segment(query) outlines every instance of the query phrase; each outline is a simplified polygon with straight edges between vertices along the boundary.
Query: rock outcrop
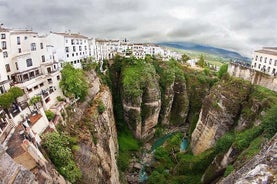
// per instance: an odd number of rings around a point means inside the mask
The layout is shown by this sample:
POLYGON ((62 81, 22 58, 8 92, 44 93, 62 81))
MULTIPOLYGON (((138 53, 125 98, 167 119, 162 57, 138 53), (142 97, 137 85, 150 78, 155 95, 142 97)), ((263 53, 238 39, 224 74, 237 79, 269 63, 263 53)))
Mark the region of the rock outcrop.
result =
POLYGON ((11 184, 15 183, 28 184, 35 184, 39 183, 37 182, 34 174, 30 171, 25 168, 21 165, 17 164, 5 151, 1 145, 0 146, 0 166, 1 164, 0 171, 0 183, 4 183, 3 184, 7 183, 11 184))
POLYGON ((211 89, 210 94, 205 97, 196 127, 192 134, 191 141, 191 145, 193 153, 197 155, 212 147, 220 137, 230 130, 234 125, 236 121, 239 117, 242 105, 247 100, 250 93, 251 85, 250 83, 243 81, 239 79, 230 78, 222 81, 216 85, 211 89))
POLYGON ((72 134, 78 136, 79 144, 79 148, 75 155, 75 160, 82 172, 81 182, 89 184, 92 183, 100 183, 115 184, 119 183, 119 175, 116 161, 118 152, 117 134, 113 111, 112 96, 108 88, 108 87, 101 85, 100 80, 93 71, 87 73, 87 77, 90 84, 89 94, 86 98, 86 101, 74 106, 74 109, 70 113, 68 125, 70 130, 67 130, 72 134))
POLYGON ((240 184, 261 183, 276 183, 277 181, 277 167, 276 169, 277 161, 277 134, 275 134, 275 135, 271 140, 271 141, 266 144, 260 152, 260 153, 247 162, 245 165, 238 170, 231 173, 229 176, 218 182, 220 184, 240 184))
POLYGON ((124 89, 123 92, 122 101, 124 113, 124 117, 129 126, 136 138, 143 140, 146 140, 154 136, 155 128, 158 122, 159 113, 161 108, 161 94, 159 86, 158 79, 153 75, 149 81, 145 81, 146 85, 144 89, 142 94, 136 97, 125 95, 124 89))
POLYGON ((160 115, 161 121, 162 124, 167 125, 171 124, 176 125, 184 125, 187 116, 189 103, 185 80, 180 80, 176 77, 174 77, 174 81, 170 84, 166 86, 165 86, 162 105, 162 110, 160 115))

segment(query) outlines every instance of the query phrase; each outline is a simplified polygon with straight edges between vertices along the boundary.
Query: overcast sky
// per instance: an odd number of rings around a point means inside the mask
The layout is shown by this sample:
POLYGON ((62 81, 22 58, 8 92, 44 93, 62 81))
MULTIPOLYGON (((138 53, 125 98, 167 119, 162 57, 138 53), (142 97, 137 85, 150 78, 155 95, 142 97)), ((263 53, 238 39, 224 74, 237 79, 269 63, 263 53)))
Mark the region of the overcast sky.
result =
POLYGON ((263 46, 277 46, 277 0, 168 0, 61 0, 0 0, 0 23, 9 28, 31 28, 35 31, 46 33, 52 31, 63 32, 67 30, 71 30, 71 32, 79 32, 90 37, 117 39, 122 39, 127 38, 134 41, 143 42, 178 41, 186 41, 219 47, 239 52, 250 57, 253 50, 258 49, 263 46))

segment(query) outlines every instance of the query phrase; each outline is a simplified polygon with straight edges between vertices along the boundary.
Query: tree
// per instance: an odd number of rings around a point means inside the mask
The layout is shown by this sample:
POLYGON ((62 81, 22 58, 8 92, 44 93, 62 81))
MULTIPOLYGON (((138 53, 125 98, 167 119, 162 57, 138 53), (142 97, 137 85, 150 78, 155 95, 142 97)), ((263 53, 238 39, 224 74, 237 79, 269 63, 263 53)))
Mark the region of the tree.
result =
POLYGON ((182 56, 182 61, 185 62, 191 59, 188 55, 184 54, 182 56))
POLYGON ((201 54, 200 58, 197 63, 197 65, 202 66, 200 67, 205 67, 205 63, 204 56, 201 54))
POLYGON ((10 88, 9 92, 10 92, 15 100, 17 99, 15 98, 17 98, 24 95, 24 93, 22 89, 18 87, 14 87, 10 88))
POLYGON ((15 103, 16 101, 16 99, 24 94, 24 93, 21 88, 15 87, 11 87, 9 91, 5 93, 0 96, 0 105, 8 115, 9 116, 10 116, 8 110, 14 101, 15 103))
POLYGON ((38 110, 37 103, 41 102, 42 99, 41 96, 35 96, 31 98, 29 102, 30 105, 34 105, 37 110, 38 110))
POLYGON ((217 76, 218 74, 219 79, 221 79, 223 75, 227 73, 228 69, 228 64, 225 64, 221 66, 219 70, 217 76))
POLYGON ((76 69, 72 66, 69 64, 66 64, 61 72, 62 74, 62 78, 60 82, 60 86, 65 96, 79 98, 83 101, 85 98, 88 92, 88 84, 85 78, 85 76, 82 70, 78 69, 76 69))

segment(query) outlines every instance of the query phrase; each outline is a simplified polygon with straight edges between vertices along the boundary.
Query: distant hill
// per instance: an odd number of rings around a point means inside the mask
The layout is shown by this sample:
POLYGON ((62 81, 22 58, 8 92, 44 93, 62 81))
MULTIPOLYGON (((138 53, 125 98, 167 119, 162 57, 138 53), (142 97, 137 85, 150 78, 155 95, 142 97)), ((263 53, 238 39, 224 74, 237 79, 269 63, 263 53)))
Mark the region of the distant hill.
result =
POLYGON ((252 61, 249 59, 251 58, 245 57, 236 52, 219 48, 209 46, 205 45, 196 44, 187 42, 161 42, 156 44, 169 47, 185 50, 186 50, 202 52, 210 54, 218 55, 218 56, 229 59, 240 60, 248 62, 252 61))

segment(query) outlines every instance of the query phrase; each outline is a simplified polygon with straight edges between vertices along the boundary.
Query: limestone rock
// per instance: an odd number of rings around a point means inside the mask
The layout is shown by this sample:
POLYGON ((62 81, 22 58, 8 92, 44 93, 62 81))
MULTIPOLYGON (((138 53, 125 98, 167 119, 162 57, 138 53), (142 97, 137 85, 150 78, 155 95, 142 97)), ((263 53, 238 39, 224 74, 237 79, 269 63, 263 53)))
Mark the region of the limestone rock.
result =
POLYGON ((250 92, 250 83, 236 79, 232 79, 224 80, 222 81, 211 89, 210 94, 205 97, 196 127, 192 133, 191 144, 192 150, 195 155, 199 154, 212 147, 220 137, 230 130, 234 126, 235 120, 239 117, 242 104, 247 98, 250 92))

